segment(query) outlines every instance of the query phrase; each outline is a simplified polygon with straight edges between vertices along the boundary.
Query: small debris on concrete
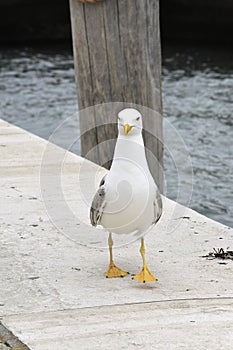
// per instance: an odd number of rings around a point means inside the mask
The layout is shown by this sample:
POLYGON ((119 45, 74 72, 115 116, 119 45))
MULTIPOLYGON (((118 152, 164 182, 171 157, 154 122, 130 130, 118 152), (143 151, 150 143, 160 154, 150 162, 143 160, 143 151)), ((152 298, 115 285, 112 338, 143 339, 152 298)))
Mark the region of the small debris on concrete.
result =
POLYGON ((224 259, 222 260, 228 259, 233 260, 233 251, 229 250, 224 251, 224 249, 222 248, 217 248, 219 249, 213 248, 213 252, 207 253, 209 254, 201 257, 206 258, 209 260, 218 259, 224 259))
POLYGON ((180 217, 176 218, 178 219, 185 219, 190 220, 190 216, 182 216, 180 217))

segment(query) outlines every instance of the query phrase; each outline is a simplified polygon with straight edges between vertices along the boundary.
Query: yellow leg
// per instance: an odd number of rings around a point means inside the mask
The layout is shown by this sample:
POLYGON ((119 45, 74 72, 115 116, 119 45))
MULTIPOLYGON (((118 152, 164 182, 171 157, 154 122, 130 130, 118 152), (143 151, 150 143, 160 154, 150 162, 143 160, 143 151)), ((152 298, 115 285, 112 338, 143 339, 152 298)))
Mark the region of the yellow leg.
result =
POLYGON ((109 267, 106 273, 106 278, 110 278, 123 277, 127 275, 129 273, 119 268, 114 264, 112 250, 113 242, 111 232, 109 235, 108 242, 109 246, 110 260, 109 267))
POLYGON ((153 282, 157 281, 157 278, 152 274, 147 266, 145 259, 145 251, 144 240, 142 237, 141 242, 141 246, 140 251, 142 258, 143 262, 143 266, 141 271, 135 276, 133 278, 134 280, 145 283, 146 282, 155 281, 153 282))

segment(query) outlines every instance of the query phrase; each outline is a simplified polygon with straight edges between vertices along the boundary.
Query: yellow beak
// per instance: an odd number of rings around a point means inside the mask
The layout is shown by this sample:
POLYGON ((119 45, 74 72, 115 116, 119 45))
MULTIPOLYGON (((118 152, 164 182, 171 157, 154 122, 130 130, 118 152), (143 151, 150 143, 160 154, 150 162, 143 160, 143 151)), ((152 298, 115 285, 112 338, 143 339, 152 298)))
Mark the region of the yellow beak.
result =
POLYGON ((125 135, 129 133, 129 131, 134 127, 132 126, 127 123, 127 124, 124 125, 124 131, 125 135))

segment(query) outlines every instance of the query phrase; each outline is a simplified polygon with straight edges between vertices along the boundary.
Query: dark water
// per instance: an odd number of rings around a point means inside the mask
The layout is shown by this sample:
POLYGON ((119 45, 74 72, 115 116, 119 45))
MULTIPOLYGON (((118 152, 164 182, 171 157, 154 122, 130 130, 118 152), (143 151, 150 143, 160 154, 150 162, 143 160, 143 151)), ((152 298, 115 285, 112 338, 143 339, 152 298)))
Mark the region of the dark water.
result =
MULTIPOLYGON (((184 140, 192 161, 194 183, 190 207, 207 216, 233 227, 233 148, 232 144, 233 136, 233 54, 221 48, 217 49, 208 49, 200 48, 194 49, 169 47, 163 51, 163 99, 164 115, 167 119, 176 129, 184 140)), ((5 50, 0 53, 0 66, 1 118, 20 126, 46 139, 62 121, 77 112, 76 91, 74 77, 73 60, 70 51, 63 48, 53 48, 52 50, 31 49, 5 50)), ((175 167, 166 151, 165 156, 165 171, 167 182, 167 197, 177 199, 177 178, 175 167)), ((68 138, 72 128, 72 123, 61 137, 68 138)), ((79 144, 74 151, 80 153, 79 144)))

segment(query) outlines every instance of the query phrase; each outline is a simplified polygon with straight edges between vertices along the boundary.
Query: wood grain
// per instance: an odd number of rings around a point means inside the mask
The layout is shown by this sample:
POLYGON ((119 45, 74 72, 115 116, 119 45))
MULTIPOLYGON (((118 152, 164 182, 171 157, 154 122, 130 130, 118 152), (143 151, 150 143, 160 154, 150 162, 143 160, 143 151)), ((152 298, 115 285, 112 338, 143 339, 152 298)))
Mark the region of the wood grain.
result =
POLYGON ((80 119, 82 156, 108 168, 111 163, 117 131, 116 126, 116 115, 119 110, 128 106, 132 106, 138 109, 143 113, 145 133, 144 137, 150 169, 161 190, 163 186, 162 160, 163 156, 162 129, 161 73, 161 57, 159 19, 159 0, 107 0, 93 4, 82 4, 74 0, 70 0, 71 19, 75 68, 80 119), (113 140, 110 142, 103 142, 107 140, 113 140))

